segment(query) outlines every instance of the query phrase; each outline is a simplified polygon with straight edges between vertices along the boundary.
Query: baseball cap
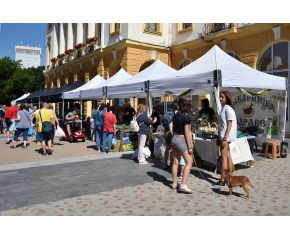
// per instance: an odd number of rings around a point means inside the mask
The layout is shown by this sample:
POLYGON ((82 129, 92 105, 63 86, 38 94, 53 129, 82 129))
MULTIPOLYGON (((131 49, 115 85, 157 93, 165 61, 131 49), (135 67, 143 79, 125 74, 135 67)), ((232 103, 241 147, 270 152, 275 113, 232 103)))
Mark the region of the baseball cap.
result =
POLYGON ((6 105, 1 106, 4 108, 6 108, 6 105))
POLYGON ((77 112, 77 109, 76 108, 72 108, 74 109, 72 110, 77 112))

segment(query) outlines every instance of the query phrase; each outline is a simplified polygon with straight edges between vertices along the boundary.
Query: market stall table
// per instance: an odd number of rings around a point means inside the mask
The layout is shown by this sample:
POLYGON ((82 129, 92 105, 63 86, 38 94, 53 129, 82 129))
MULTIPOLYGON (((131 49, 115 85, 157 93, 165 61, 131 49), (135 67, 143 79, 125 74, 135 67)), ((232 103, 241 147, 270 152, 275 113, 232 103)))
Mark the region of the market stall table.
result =
MULTIPOLYGON (((215 165, 216 167, 217 163, 217 159, 219 154, 219 148, 216 144, 216 139, 208 139, 204 140, 203 138, 194 138, 193 140, 196 151, 201 158, 201 160, 209 162, 215 165)), ((231 142, 230 147, 231 156, 233 161, 233 164, 239 164, 237 163, 247 162, 251 160, 254 161, 254 159, 251 153, 251 150, 249 146, 248 139, 246 138, 253 139, 253 136, 249 136, 247 137, 238 138, 236 142, 231 142)))

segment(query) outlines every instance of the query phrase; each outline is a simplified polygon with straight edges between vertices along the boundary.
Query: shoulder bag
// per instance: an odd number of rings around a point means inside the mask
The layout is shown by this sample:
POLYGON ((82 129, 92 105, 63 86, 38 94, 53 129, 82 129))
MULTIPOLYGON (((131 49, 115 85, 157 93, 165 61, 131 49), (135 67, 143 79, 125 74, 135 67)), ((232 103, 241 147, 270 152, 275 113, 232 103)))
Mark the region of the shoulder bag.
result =
POLYGON ((138 116, 134 117, 130 124, 130 128, 131 128, 133 132, 139 132, 139 127, 145 122, 142 122, 142 123, 138 125, 137 121, 137 117, 138 118, 140 114, 138 116))
POLYGON ((52 130, 52 123, 49 121, 44 121, 43 123, 41 115, 41 110, 39 111, 42 124, 42 131, 45 132, 51 132, 52 130))
POLYGON ((5 122, 8 126, 10 124, 10 120, 12 116, 15 109, 15 106, 10 117, 8 117, 10 118, 6 117, 5 122))

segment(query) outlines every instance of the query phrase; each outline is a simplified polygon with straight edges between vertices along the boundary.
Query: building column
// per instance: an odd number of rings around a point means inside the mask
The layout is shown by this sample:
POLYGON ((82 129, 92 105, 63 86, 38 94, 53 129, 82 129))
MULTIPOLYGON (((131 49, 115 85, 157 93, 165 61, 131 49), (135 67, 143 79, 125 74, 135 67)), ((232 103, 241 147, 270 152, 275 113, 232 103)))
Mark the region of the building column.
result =
POLYGON ((58 23, 53 23, 52 26, 52 31, 51 36, 52 34, 51 41, 51 58, 56 58, 58 54, 58 41, 57 37, 58 27, 58 23))
POLYGON ((84 31, 83 27, 83 23, 77 23, 77 33, 76 44, 82 43, 83 41, 83 31, 84 31))
POLYGON ((59 54, 61 54, 65 52, 65 42, 64 27, 64 23, 60 23, 59 36, 60 34, 59 39, 59 54))
POLYGON ((73 24, 71 23, 67 23, 66 41, 67 45, 66 46, 66 50, 70 49, 74 49, 73 42, 73 24))
POLYGON ((87 38, 95 37, 96 36, 95 29, 95 23, 88 23, 88 29, 87 38))

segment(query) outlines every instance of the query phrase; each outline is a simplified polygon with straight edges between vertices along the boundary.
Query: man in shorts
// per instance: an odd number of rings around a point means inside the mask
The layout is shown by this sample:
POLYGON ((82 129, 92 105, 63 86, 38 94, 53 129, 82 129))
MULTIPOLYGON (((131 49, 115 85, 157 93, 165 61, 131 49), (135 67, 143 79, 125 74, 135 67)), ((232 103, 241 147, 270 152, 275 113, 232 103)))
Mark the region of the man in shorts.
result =
POLYGON ((44 104, 43 102, 43 107, 36 115, 36 129, 39 133, 39 137, 42 147, 43 151, 42 155, 50 155, 52 154, 51 145, 51 130, 48 132, 43 131, 43 122, 51 122, 53 126, 52 126, 56 131, 56 127, 54 117, 52 111, 51 111, 48 109, 49 105, 45 102, 44 104), (46 150, 46 143, 47 141, 48 149, 46 153, 46 150))
POLYGON ((78 118, 77 111, 76 107, 75 109, 74 107, 73 111, 68 113, 65 118, 65 123, 63 124, 67 126, 66 127, 69 137, 71 134, 72 123, 74 118, 78 118))
MULTIPOLYGON (((7 121, 6 125, 7 129, 6 133, 7 135, 7 141, 6 139, 5 144, 9 144, 10 142, 9 138, 10 134, 9 129, 11 124, 13 124, 13 120, 14 122, 17 118, 17 113, 19 110, 16 106, 16 102, 14 101, 12 101, 10 107, 8 107, 4 117, 4 122, 6 122, 6 118, 9 118, 10 120, 11 121, 7 121)), ((12 132, 12 139, 14 139, 15 130, 13 131, 12 132)), ((14 140, 11 141, 14 142, 14 140)))

